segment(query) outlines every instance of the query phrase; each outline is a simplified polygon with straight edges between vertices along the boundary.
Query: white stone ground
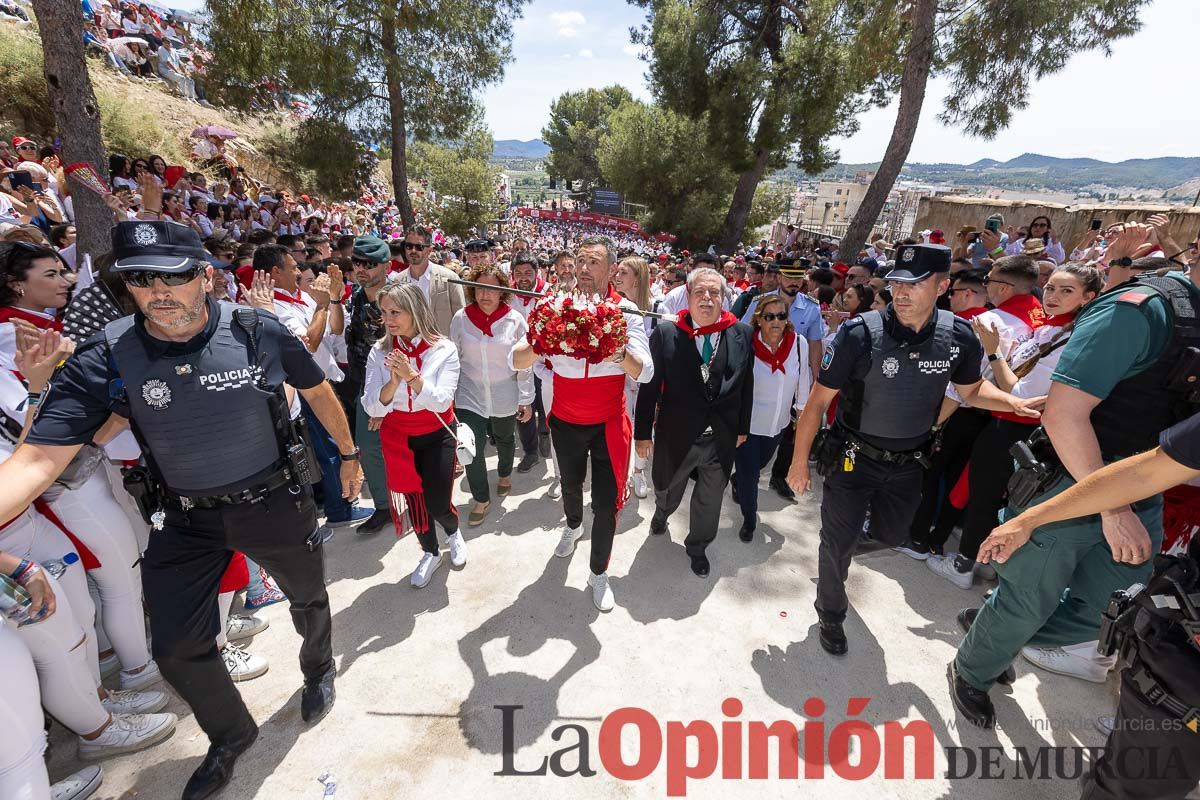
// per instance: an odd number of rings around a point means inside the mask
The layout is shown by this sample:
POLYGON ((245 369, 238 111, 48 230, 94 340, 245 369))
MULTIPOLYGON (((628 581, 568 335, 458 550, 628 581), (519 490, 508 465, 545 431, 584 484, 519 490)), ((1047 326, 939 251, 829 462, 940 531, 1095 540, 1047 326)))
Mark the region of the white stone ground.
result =
MULTIPOLYGON (((416 539, 340 531, 325 548, 339 677, 337 705, 326 719, 310 729, 299 718, 298 640, 283 604, 259 612, 272 623, 247 649, 270 658, 270 672, 240 688, 262 729, 258 742, 242 759, 221 800, 318 800, 326 790, 317 778, 327 772, 336 782, 336 800, 411 798, 667 798, 666 755, 643 781, 618 781, 600 763, 598 737, 602 718, 621 707, 640 707, 665 722, 707 720, 720 730, 723 699, 742 700, 741 720, 803 722, 801 707, 810 696, 825 700, 825 738, 845 716, 848 697, 870 697, 859 717, 879 727, 887 720, 928 720, 938 740, 934 779, 913 781, 911 747, 904 780, 884 780, 882 767, 865 781, 843 781, 827 766, 825 779, 779 780, 773 762, 768 780, 712 778, 687 782, 687 797, 985 798, 1078 798, 1077 783, 1067 780, 1015 780, 1015 746, 1099 746, 1104 741, 1091 722, 1115 707, 1116 679, 1102 686, 1043 673, 1020 661, 1015 686, 993 690, 1000 728, 997 733, 962 728, 949 699, 945 669, 962 637, 953 618, 960 608, 979 603, 987 584, 963 592, 936 577, 920 563, 887 550, 857 557, 847 585, 854 610, 847 622, 850 656, 836 660, 819 649, 812 606, 816 571, 818 496, 788 505, 762 485, 760 526, 752 545, 737 540, 738 509, 726 495, 719 538, 710 551, 714 573, 705 581, 692 575, 681 543, 687 526, 687 503, 670 521, 669 538, 647 535, 654 499, 632 500, 621 516, 610 570, 617 606, 610 614, 599 614, 585 592, 589 541, 585 536, 572 559, 553 558, 562 506, 546 497, 545 465, 526 475, 514 474, 514 493, 478 528, 467 531, 471 559, 462 571, 443 567, 425 590, 412 590, 407 579, 420 554, 416 539), (577 733, 551 738, 562 724, 586 729, 592 777, 503 777, 501 715, 496 705, 524 705, 515 718, 516 768, 529 771, 555 750, 576 742, 577 733), (946 779, 943 746, 1002 746, 1002 780, 946 779)), ((208 746, 187 709, 177 698, 169 708, 182 718, 174 737, 149 751, 109 760, 99 798, 174 800, 208 746)), ((75 768, 73 738, 54 726, 51 776, 60 777, 75 768)), ((636 737, 628 736, 625 758, 636 760, 636 737)), ((456 493, 465 522, 468 496, 456 493)))

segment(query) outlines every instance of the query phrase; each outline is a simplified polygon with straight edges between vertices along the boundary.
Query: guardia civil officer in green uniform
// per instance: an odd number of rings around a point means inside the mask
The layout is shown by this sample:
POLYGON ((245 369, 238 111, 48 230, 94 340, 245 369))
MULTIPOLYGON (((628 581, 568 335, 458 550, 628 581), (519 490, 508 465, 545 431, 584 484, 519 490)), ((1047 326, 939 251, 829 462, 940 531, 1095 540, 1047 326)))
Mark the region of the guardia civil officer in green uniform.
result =
POLYGON ((269 570, 289 598, 294 625, 303 638, 299 659, 304 677, 300 713, 307 722, 321 718, 334 702, 331 620, 311 482, 319 467, 303 463, 284 392, 285 382, 302 395, 337 442, 343 456, 342 483, 346 496, 357 496, 362 475, 344 413, 332 388, 302 343, 270 313, 211 301, 204 290, 212 270, 196 232, 169 221, 120 222, 112 232, 116 269, 138 309, 136 314, 112 322, 81 346, 53 378, 25 443, 0 468, 0 519, 9 520, 49 486, 76 452, 113 414, 129 420, 156 479, 148 515, 156 528, 142 562, 143 587, 150 615, 154 655, 165 678, 189 705, 212 746, 182 793, 184 800, 207 798, 228 783, 236 758, 252 744, 259 731, 229 676, 214 644, 219 628, 217 594, 219 581, 234 550, 242 551, 269 570))
MULTIPOLYGON (((1157 278, 1152 270, 1172 264, 1163 257, 1109 263, 1109 289, 1082 310, 1057 364, 1041 420, 1045 436, 1031 438, 1039 468, 1019 469, 1010 486, 1007 516, 1054 496, 1108 463, 1155 448, 1160 433, 1197 408, 1187 398, 1194 385, 1188 376, 1200 377, 1193 347, 1200 346, 1196 309, 1200 307, 1200 293, 1180 272, 1157 278), (1027 478, 1036 481, 1027 493, 1015 482, 1027 478)), ((1096 652, 1102 616, 1113 592, 1147 580, 1162 538, 1162 499, 1158 494, 1118 509, 1039 526, 1028 544, 1005 562, 996 564, 1000 584, 980 609, 966 609, 958 615, 960 624, 969 628, 950 670, 954 704, 967 720, 984 728, 993 725, 995 713, 987 691, 1019 654, 1044 669, 1103 683, 1113 660, 1096 652)), ((990 560, 997 542, 990 536, 981 548, 981 562, 990 560)))
POLYGON ((895 300, 882 311, 868 311, 843 324, 824 353, 816 383, 797 425, 794 454, 787 482, 796 493, 810 488, 809 454, 813 451, 823 483, 816 609, 820 623, 820 645, 832 655, 846 654, 848 646, 843 627, 848 606, 844 582, 869 510, 872 538, 892 547, 902 542, 920 501, 923 467, 947 385, 953 383, 962 397, 976 407, 1037 416, 1030 401, 1018 399, 981 380, 983 350, 969 323, 935 307, 938 297, 949 289, 950 248, 937 245, 905 245, 899 249, 895 267, 885 276, 895 300), (841 392, 836 421, 814 449, 814 442, 831 401, 841 392))

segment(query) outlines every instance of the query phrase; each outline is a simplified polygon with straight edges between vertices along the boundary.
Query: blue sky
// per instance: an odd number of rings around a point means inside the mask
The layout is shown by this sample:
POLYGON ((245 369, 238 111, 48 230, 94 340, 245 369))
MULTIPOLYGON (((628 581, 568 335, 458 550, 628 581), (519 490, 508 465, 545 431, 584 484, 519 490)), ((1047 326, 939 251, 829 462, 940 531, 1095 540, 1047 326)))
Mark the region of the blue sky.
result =
MULTIPOLYGON (((1195 90, 1194 34, 1200 27, 1200 0, 1155 0, 1143 13, 1143 30, 1134 37, 1115 43, 1111 59, 1094 52, 1075 57, 1063 71, 1033 86, 1030 106, 1015 115, 1012 125, 993 141, 972 139, 935 121, 948 85, 938 80, 931 81, 922 119, 909 160, 969 163, 982 157, 1007 159, 1028 151, 1064 157, 1084 156, 1113 161, 1162 156, 1200 156, 1200 93, 1195 90)), ((513 57, 502 80, 484 91, 487 118, 496 139, 536 139, 547 119, 550 102, 564 91, 621 83, 642 99, 650 97, 644 81, 645 64, 637 59, 637 49, 629 43, 629 28, 642 22, 642 10, 618 0, 532 0, 515 29, 513 57)), ((890 135, 896 109, 892 106, 863 114, 859 134, 837 143, 845 162, 879 161, 890 135)), ((178 0, 177 7, 200 7, 199 0, 178 0)))

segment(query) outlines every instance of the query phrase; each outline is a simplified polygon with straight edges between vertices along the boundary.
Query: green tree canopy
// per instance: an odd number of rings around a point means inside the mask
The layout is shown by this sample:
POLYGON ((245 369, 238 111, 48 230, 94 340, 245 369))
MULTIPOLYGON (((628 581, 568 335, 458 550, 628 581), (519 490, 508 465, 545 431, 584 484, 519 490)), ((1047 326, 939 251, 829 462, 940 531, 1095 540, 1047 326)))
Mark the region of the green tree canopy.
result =
POLYGON ((477 108, 470 118, 470 126, 459 141, 452 144, 438 143, 416 143, 411 147, 408 165, 410 178, 427 181, 436 199, 427 209, 428 213, 438 219, 442 228, 450 234, 465 236, 473 230, 483 230, 487 222, 499 216, 503 205, 497 194, 499 170, 488 162, 494 147, 493 138, 483 122, 481 114, 477 108))
POLYGON ((604 183, 597 153, 601 138, 608 129, 608 116, 624 102, 632 99, 630 92, 622 86, 614 85, 600 89, 590 89, 564 93, 551 103, 549 123, 543 128, 541 135, 551 151, 546 163, 546 170, 550 177, 573 182, 582 181, 581 192, 604 183))

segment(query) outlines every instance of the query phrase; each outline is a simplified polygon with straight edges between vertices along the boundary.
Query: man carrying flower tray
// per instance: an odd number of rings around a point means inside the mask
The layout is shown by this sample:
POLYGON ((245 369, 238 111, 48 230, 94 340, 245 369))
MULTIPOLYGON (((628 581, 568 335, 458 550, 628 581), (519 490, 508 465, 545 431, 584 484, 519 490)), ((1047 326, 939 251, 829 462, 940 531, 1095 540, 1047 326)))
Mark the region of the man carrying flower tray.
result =
POLYGON ((529 342, 513 350, 513 367, 518 370, 530 367, 538 357, 548 359, 553 373, 553 397, 549 420, 554 449, 558 455, 566 527, 555 550, 556 557, 570 557, 583 532, 583 484, 590 458, 592 474, 591 496, 593 513, 589 583, 595 605, 603 612, 613 609, 614 600, 607 573, 618 512, 626 500, 633 431, 625 407, 624 383, 626 374, 640 383, 650 382, 654 371, 642 318, 618 309, 636 309, 636 305, 615 293, 608 280, 616 260, 610 241, 600 236, 582 240, 576 254, 576 294, 552 294, 538 303, 529 316, 529 342))

